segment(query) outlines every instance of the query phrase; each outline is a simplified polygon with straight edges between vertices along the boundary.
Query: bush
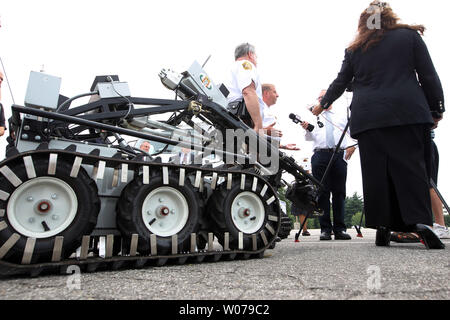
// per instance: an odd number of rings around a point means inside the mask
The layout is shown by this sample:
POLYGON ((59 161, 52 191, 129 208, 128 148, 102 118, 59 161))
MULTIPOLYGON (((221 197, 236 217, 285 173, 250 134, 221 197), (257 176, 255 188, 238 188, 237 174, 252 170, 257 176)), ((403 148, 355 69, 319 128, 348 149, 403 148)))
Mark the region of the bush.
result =
MULTIPOLYGON (((347 197, 345 200, 345 210, 344 223, 346 224, 347 228, 351 228, 354 224, 352 218, 353 220, 354 215, 363 211, 363 205, 364 207, 363 198, 360 196, 355 192, 352 197, 347 197)), ((358 222, 356 225, 359 225, 359 219, 358 222)))
POLYGON ((450 226, 450 215, 446 214, 448 215, 444 215, 444 219, 446 226, 450 226))
MULTIPOLYGON (((358 213, 354 214, 351 220, 352 226, 359 226, 361 222, 361 220, 362 212, 356 212, 358 213)), ((365 227, 365 217, 364 215, 363 220, 361 226, 364 227, 365 227)))

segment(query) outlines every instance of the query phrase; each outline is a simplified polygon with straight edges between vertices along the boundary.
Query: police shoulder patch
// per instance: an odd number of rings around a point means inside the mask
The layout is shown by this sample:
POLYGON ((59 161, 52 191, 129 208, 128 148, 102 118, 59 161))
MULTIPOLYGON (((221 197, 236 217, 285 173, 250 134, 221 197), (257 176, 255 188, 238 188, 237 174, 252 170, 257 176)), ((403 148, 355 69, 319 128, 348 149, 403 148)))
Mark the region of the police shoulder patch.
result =
POLYGON ((245 61, 242 65, 245 70, 252 70, 252 66, 249 62, 245 61))

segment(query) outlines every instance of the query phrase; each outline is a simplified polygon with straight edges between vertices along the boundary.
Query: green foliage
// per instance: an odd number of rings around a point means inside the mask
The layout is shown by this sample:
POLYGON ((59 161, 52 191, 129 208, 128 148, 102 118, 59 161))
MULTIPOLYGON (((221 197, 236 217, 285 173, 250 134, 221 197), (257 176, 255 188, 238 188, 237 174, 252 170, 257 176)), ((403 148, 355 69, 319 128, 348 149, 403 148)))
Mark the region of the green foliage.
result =
MULTIPOLYGON (((352 218, 351 222, 352 226, 359 226, 361 222, 361 220, 362 212, 357 212, 352 218)), ((362 227, 365 227, 365 217, 364 215, 362 222, 362 227)))
POLYGON ((319 218, 317 217, 313 218, 309 218, 308 221, 308 229, 320 229, 320 225, 319 218))
MULTIPOLYGON (((353 221, 353 217, 357 214, 363 212, 363 207, 364 205, 363 198, 360 196, 355 192, 352 197, 347 197, 345 201, 345 211, 344 222, 347 227, 347 228, 351 228, 354 224, 353 221)), ((358 219, 358 223, 355 225, 359 225, 359 221, 358 219)), ((361 218, 361 215, 359 215, 359 219, 361 218)))
POLYGON ((446 226, 450 226, 450 215, 444 215, 444 219, 446 226))

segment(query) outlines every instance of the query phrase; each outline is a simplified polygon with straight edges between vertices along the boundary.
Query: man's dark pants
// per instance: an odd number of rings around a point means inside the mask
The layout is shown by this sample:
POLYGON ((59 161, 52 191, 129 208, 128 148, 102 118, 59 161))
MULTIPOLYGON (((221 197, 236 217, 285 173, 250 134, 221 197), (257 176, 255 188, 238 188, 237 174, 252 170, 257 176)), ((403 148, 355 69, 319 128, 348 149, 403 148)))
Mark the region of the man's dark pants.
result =
MULTIPOLYGON (((345 152, 342 151, 337 153, 326 178, 323 183, 324 187, 319 198, 319 207, 324 210, 324 214, 319 220, 321 227, 321 232, 334 233, 347 231, 344 221, 346 190, 347 163, 343 158, 345 152), (330 194, 332 195, 333 223, 331 222, 330 213, 330 194)), ((313 176, 319 180, 321 180, 332 157, 333 152, 327 151, 316 151, 311 160, 312 170, 313 176)))

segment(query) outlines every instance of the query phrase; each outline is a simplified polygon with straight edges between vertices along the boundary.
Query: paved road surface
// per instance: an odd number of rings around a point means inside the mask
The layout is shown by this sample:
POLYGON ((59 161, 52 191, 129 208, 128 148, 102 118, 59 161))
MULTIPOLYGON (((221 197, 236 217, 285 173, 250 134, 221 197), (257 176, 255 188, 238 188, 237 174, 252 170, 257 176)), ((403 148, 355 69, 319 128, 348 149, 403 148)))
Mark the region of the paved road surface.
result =
POLYGON ((312 237, 301 237, 301 243, 294 243, 294 230, 289 238, 277 244, 275 250, 266 250, 265 259, 170 266, 137 270, 108 271, 80 275, 79 280, 65 276, 47 276, 36 278, 13 278, 0 280, 0 299, 128 299, 213 300, 220 299, 229 300, 342 299, 439 299, 450 300, 450 240, 445 240, 447 246, 446 250, 426 250, 422 244, 394 244, 389 248, 381 248, 374 245, 375 232, 371 230, 363 230, 364 239, 356 238, 354 230, 350 231, 354 239, 350 241, 319 242, 319 230, 312 230, 312 237))

